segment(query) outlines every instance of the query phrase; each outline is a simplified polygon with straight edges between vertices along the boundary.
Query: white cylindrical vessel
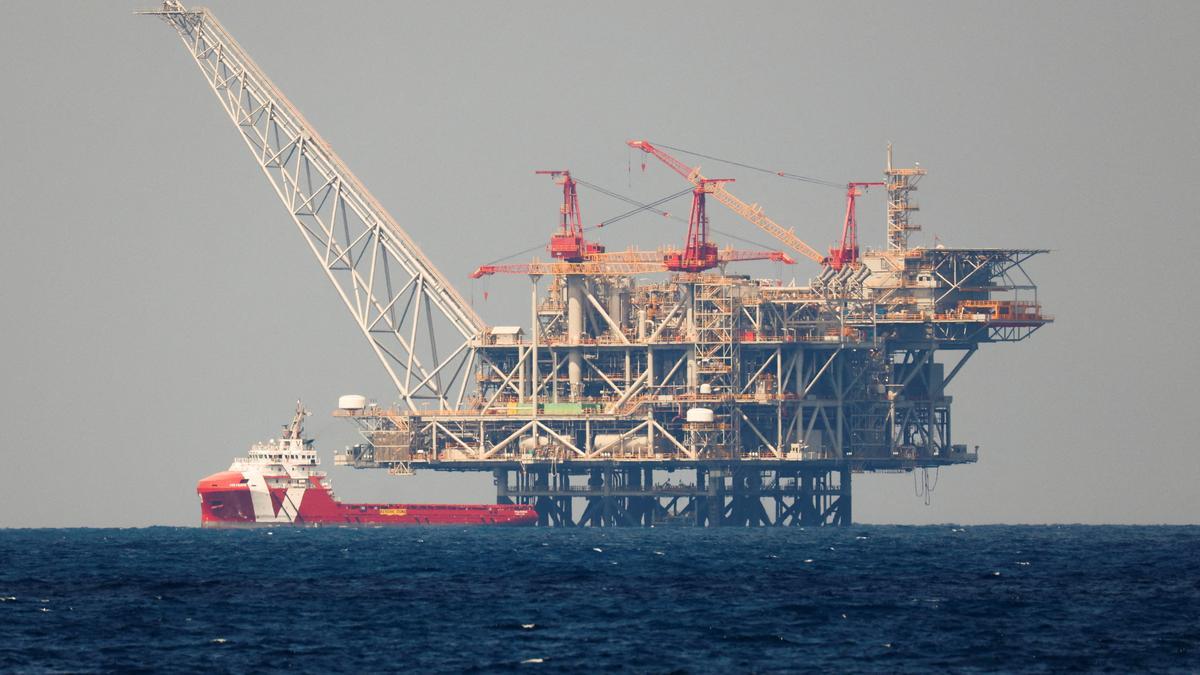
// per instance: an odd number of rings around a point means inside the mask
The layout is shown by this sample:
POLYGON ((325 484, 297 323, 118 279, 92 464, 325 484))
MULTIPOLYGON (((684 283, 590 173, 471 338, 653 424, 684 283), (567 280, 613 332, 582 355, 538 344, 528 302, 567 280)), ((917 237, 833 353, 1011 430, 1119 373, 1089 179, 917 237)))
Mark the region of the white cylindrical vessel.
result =
POLYGON ((686 415, 686 422, 691 423, 712 423, 714 420, 714 411, 709 408, 702 408, 698 407, 687 410, 686 415))
POLYGON ((621 438, 621 434, 609 433, 601 433, 593 436, 593 449, 612 452, 623 451, 644 452, 649 446, 647 437, 639 433, 621 438))
POLYGON ((583 275, 567 275, 567 337, 568 343, 575 346, 568 351, 568 369, 569 395, 570 401, 577 401, 582 393, 583 360, 581 351, 578 347, 583 337, 584 329, 584 313, 585 281, 583 275))
POLYGON ((518 443, 519 448, 521 451, 528 452, 533 450, 536 448, 544 448, 550 445, 552 440, 551 438, 545 435, 538 435, 536 445, 533 437, 522 438, 518 443))
POLYGON ((339 397, 338 402, 338 408, 342 410, 361 410, 365 408, 367 403, 367 398, 362 395, 344 395, 339 397))

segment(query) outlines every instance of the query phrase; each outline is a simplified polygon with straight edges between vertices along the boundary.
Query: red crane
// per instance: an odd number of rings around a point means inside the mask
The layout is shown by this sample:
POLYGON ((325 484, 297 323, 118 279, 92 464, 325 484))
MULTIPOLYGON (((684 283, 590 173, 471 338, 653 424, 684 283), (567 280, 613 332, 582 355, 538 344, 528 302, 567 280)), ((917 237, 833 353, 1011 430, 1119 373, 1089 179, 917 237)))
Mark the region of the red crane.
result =
POLYGON ((840 269, 846 265, 857 265, 859 260, 859 251, 855 210, 856 198, 865 193, 866 189, 872 186, 885 186, 884 182, 852 182, 847 184, 847 205, 842 235, 840 245, 830 249, 829 264, 833 269, 840 269))
POLYGON ((550 175, 558 185, 563 186, 563 202, 560 208, 559 231, 552 236, 548 248, 551 257, 568 262, 581 262, 590 254, 603 253, 605 249, 602 245, 585 241, 583 234, 583 228, 579 206, 576 183, 568 170, 535 171, 539 175, 550 175))
MULTIPOLYGON (((828 258, 801 240, 789 229, 785 228, 766 216, 757 204, 747 204, 730 193, 718 184, 708 191, 721 203, 780 241, 793 250, 820 264, 828 264, 828 258)), ((700 174, 698 168, 691 168, 679 160, 645 140, 633 140, 626 142, 630 147, 652 155, 697 187, 706 179, 700 174)))
POLYGON ((717 246, 708 239, 708 219, 705 207, 705 195, 712 192, 718 185, 735 180, 726 178, 717 179, 697 178, 698 184, 693 190, 693 201, 686 244, 682 252, 669 252, 664 258, 665 267, 670 271, 689 272, 701 272, 718 266, 721 262, 717 246))
POLYGON ((781 251, 741 251, 730 248, 720 249, 708 239, 708 220, 705 210, 705 196, 732 179, 696 179, 693 191, 693 204, 685 249, 664 248, 657 251, 639 251, 634 249, 606 253, 604 246, 584 240, 575 179, 565 171, 539 171, 535 173, 554 176, 557 184, 563 185, 563 201, 558 232, 552 236, 548 249, 555 261, 504 265, 488 264, 479 267, 469 276, 474 279, 497 274, 624 276, 668 271, 697 273, 731 262, 759 260, 767 260, 793 265, 796 261, 781 251))

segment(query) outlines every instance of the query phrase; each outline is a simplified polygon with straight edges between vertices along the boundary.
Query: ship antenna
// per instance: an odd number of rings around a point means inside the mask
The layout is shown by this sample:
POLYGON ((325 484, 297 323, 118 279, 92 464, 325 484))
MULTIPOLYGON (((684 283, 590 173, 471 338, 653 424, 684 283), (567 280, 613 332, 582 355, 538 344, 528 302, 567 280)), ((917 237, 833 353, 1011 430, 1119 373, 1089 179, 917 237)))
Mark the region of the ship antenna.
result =
POLYGON ((303 431, 303 419, 307 416, 308 412, 304 408, 302 402, 298 400, 295 414, 291 423, 287 428, 285 432, 286 438, 293 439, 298 439, 302 437, 303 431))

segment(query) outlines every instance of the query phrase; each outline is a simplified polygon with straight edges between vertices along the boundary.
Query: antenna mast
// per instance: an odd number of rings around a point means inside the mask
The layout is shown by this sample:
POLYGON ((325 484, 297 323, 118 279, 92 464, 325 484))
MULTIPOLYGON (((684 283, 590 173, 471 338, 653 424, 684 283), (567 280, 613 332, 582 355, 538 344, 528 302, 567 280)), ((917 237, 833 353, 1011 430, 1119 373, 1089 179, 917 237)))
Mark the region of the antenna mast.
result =
POLYGON ((887 239, 888 251, 894 253, 905 253, 908 249, 909 232, 920 230, 920 225, 912 223, 910 219, 910 213, 919 210, 919 206, 911 200, 910 193, 916 190, 920 178, 928 172, 918 166, 910 168, 894 168, 892 162, 892 146, 890 142, 887 147, 887 160, 885 174, 888 194, 887 215, 887 239))

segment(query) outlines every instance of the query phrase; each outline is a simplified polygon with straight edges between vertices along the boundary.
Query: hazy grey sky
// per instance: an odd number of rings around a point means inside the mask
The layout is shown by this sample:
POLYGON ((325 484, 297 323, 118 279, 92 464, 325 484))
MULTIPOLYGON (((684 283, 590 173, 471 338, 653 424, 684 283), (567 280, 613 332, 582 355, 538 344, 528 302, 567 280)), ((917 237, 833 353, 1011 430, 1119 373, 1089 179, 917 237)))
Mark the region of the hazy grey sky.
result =
MULTIPOLYGON (((624 140, 639 137, 836 181, 878 179, 886 141, 895 142, 898 162, 930 169, 920 188, 922 243, 1054 248, 1029 266, 1057 323, 1022 344, 985 346, 953 384, 955 441, 982 446, 979 465, 943 470, 930 508, 914 497, 909 474, 855 478, 855 517, 862 522, 1200 522, 1200 452, 1195 443, 1200 363, 1196 348, 1200 193, 1194 186, 1200 143, 1200 3, 715 3, 240 3, 211 1, 218 17, 491 323, 513 323, 528 317, 526 283, 518 278, 471 283, 466 275, 478 264, 544 240, 556 217, 555 188, 534 169, 565 168, 592 182, 646 199, 677 192, 681 182, 658 166, 630 166, 624 140)), ((0 526, 197 524, 196 482, 260 439, 275 435, 299 396, 316 410, 309 423, 325 459, 356 436, 328 415, 340 393, 361 392, 386 400, 391 390, 376 361, 177 38, 165 24, 129 12, 152 3, 8 3, 0 29, 3 225, 0 355, 0 526)), ((837 191, 740 172, 736 192, 763 205, 819 248, 838 234, 843 199, 837 191)), ((414 480, 329 467, 338 495, 348 499, 492 500, 491 475, 419 474, 414 480)), ((614 227, 607 241, 648 246, 683 239, 682 226, 647 217, 614 227)), ((859 204, 861 237, 868 246, 882 243, 882 199, 872 193, 859 204)), ((581 196, 585 219, 592 223, 626 210, 622 204, 586 191, 581 196)), ((762 241, 763 237, 725 211, 712 211, 714 227, 762 241)))

